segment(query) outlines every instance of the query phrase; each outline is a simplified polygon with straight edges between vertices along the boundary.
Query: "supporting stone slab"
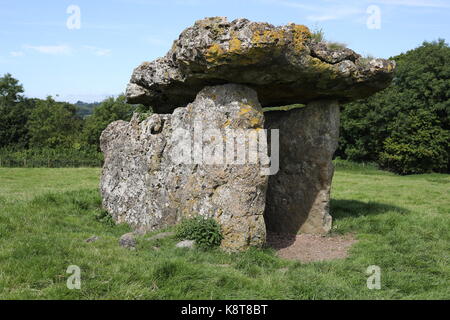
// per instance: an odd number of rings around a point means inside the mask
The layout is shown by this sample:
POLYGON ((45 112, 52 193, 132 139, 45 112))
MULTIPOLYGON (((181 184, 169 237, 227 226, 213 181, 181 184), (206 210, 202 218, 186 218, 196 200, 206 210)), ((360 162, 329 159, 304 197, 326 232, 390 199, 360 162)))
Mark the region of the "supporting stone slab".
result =
POLYGON ((331 228, 332 218, 329 212, 330 192, 334 168, 331 160, 338 146, 340 115, 338 101, 317 101, 309 104, 304 108, 287 111, 265 112, 267 129, 279 129, 280 139, 280 170, 278 174, 270 177, 266 199, 265 220, 268 232, 276 233, 295 234, 299 233, 322 234, 329 232, 331 228))
POLYGON ((242 150, 249 152, 250 138, 240 140, 226 135, 227 131, 233 134, 253 132, 258 134, 258 140, 265 142, 259 146, 261 155, 267 156, 266 136, 264 132, 264 115, 255 91, 244 86, 230 84, 204 88, 197 96, 196 100, 186 107, 176 109, 172 115, 163 115, 155 114, 144 120, 136 116, 129 122, 120 121, 110 124, 101 137, 101 148, 105 155, 105 162, 101 179, 101 191, 104 208, 120 223, 127 223, 142 231, 159 229, 178 223, 181 219, 197 216, 212 217, 221 225, 223 236, 222 247, 228 251, 240 251, 252 246, 260 246, 266 241, 266 230, 263 216, 268 177, 261 174, 263 165, 261 161, 253 162, 247 161, 241 164, 234 164, 227 161, 225 146, 234 140, 231 144, 238 154, 242 150))

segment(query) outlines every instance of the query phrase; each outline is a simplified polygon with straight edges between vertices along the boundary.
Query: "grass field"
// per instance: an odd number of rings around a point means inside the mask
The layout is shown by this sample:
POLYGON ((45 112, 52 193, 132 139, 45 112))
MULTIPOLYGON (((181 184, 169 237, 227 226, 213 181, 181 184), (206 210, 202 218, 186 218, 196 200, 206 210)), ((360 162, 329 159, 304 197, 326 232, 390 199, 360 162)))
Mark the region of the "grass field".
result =
POLYGON ((334 217, 333 233, 342 234, 353 233, 358 240, 346 260, 306 264, 278 259, 272 250, 255 249, 245 253, 231 255, 218 251, 189 251, 174 248, 175 240, 170 238, 151 242, 141 239, 135 252, 118 247, 118 238, 130 229, 126 226, 113 226, 96 218, 101 211, 98 190, 99 169, 18 169, 0 168, 0 299, 450 299, 450 176, 436 174, 400 177, 368 167, 355 166, 339 163, 333 186, 332 213, 334 217), (78 265, 81 269, 81 290, 69 290, 66 286, 68 265, 78 265), (368 290, 366 270, 371 264, 381 267, 381 290, 368 290), (101 239, 93 244, 84 241, 94 235, 101 239), (159 251, 152 249, 155 245, 162 247, 159 251))

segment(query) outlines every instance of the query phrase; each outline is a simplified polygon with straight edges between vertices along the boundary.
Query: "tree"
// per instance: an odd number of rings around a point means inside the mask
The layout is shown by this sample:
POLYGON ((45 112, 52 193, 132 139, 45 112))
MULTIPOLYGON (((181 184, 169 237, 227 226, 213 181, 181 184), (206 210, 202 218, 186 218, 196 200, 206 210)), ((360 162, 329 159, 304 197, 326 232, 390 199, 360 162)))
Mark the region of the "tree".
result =
POLYGON ((393 58, 397 63, 398 67, 392 84, 389 88, 369 98, 345 105, 342 109, 341 141, 337 156, 355 161, 367 161, 376 162, 382 167, 403 174, 436 171, 450 171, 450 148, 449 143, 444 141, 448 135, 450 128, 450 49, 443 39, 435 42, 424 42, 422 46, 393 58), (448 164, 443 168, 443 162, 448 164))
POLYGON ((30 110, 34 107, 34 99, 26 99, 21 95, 24 91, 22 85, 19 84, 19 81, 12 77, 9 73, 0 78, 0 147, 12 146, 25 147, 28 145, 28 131, 26 127, 30 110))
POLYGON ((0 106, 10 106, 15 103, 19 102, 22 96, 21 95, 24 91, 22 86, 17 79, 13 78, 11 74, 7 73, 2 77, 0 79, 0 106))
POLYGON ((35 108, 31 111, 27 125, 30 137, 30 145, 33 147, 58 147, 56 146, 72 147, 79 139, 79 134, 82 128, 82 119, 78 116, 76 107, 68 103, 62 102, 57 102, 51 97, 47 97, 47 100, 37 100, 35 108))
POLYGON ((119 120, 129 121, 131 118, 134 112, 144 111, 145 107, 138 105, 131 105, 126 103, 126 98, 123 94, 117 97, 118 98, 111 97, 103 101, 99 106, 95 108, 91 116, 87 117, 83 131, 83 141, 89 145, 95 145, 99 150, 99 140, 102 133, 110 123, 119 120))
POLYGON ((434 171, 441 172, 445 172, 447 168, 448 156, 448 151, 450 140, 450 134, 448 130, 444 130, 440 125, 440 121, 434 113, 427 110, 412 110, 409 114, 402 114, 392 123, 391 134, 384 142, 384 149, 380 154, 379 161, 382 167, 401 174, 416 174, 434 171))

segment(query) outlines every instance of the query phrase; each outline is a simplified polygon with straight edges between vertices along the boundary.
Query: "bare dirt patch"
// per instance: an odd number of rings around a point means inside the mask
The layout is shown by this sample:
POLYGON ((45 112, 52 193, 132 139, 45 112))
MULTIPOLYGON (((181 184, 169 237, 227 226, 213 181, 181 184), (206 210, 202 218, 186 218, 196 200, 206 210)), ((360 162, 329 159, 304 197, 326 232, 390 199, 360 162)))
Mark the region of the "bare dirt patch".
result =
POLYGON ((331 236, 309 235, 305 234, 297 235, 291 235, 269 234, 267 240, 267 245, 273 248, 277 251, 277 255, 281 258, 292 260, 297 260, 305 263, 321 261, 326 261, 340 259, 345 259, 348 255, 348 251, 352 245, 358 241, 350 234, 342 236, 331 236))

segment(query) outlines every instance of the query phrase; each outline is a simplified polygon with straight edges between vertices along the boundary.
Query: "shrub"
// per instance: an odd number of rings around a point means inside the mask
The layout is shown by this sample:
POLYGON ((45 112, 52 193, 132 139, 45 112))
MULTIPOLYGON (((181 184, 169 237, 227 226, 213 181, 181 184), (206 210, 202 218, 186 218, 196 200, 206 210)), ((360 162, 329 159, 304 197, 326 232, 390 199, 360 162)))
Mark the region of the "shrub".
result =
POLYGON ((198 247, 204 249, 215 247, 220 245, 223 238, 221 231, 221 226, 213 219, 199 216, 194 218, 184 220, 177 226, 176 231, 176 238, 182 240, 195 240, 198 247))
POLYGON ((107 226, 112 227, 116 226, 116 224, 113 217, 105 210, 101 209, 95 214, 95 218, 97 221, 102 223, 106 225, 107 226))
POLYGON ((401 116, 394 124, 393 132, 391 136, 384 141, 384 150, 380 155, 380 163, 382 167, 400 174, 413 174, 428 173, 435 171, 445 172, 447 168, 448 154, 450 135, 448 131, 441 129, 438 118, 430 112, 425 110, 413 111, 407 116, 401 116))
MULTIPOLYGON (((411 174, 429 172, 450 172, 450 92, 449 88, 450 60, 450 47, 443 39, 435 42, 424 42, 422 46, 408 52, 392 58, 397 62, 397 69, 391 86, 384 90, 366 99, 347 104, 342 106, 340 145, 336 155, 347 160, 361 162, 375 162, 381 167, 400 174, 411 174)), ((370 56, 359 60, 362 64, 370 62, 370 56)))

